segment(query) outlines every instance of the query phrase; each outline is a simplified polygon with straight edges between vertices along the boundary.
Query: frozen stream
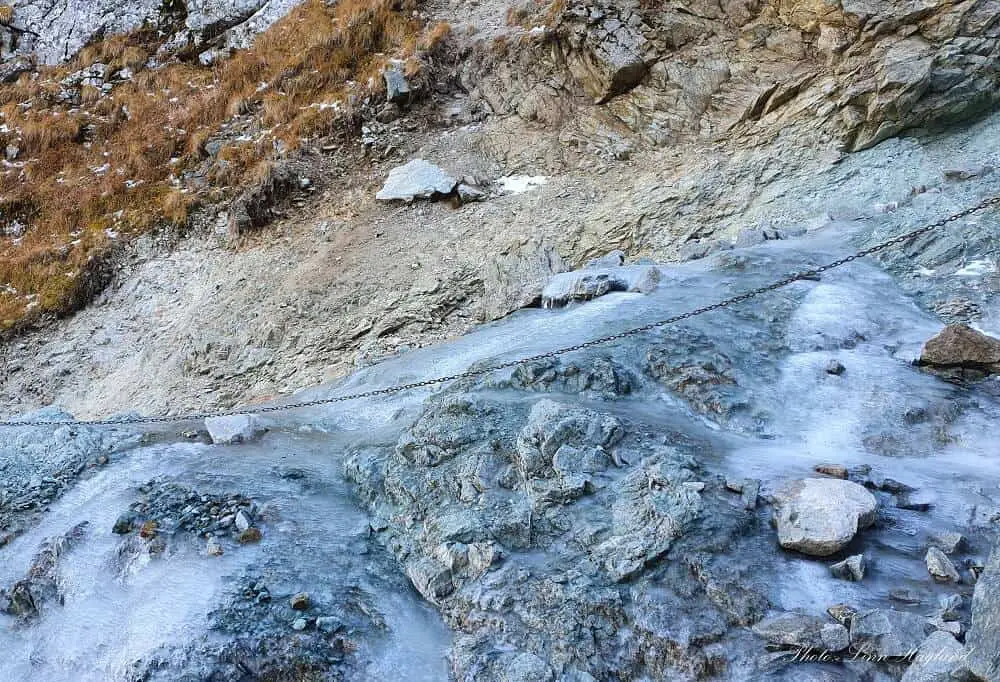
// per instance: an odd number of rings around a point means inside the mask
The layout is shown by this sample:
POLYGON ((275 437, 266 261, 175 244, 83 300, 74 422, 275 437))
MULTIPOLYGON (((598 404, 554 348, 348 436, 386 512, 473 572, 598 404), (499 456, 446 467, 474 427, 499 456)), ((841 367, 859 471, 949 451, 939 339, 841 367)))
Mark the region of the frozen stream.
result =
MULTIPOLYGON (((36 524, 0 551, 0 586, 11 586, 25 576, 41 543, 87 521, 84 538, 60 557, 56 570, 61 599, 42 604, 38 618, 26 622, 0 615, 0 675, 9 680, 124 680, 143 672, 155 679, 201 679, 222 660, 211 652, 233 638, 274 637, 287 644, 297 615, 286 603, 298 591, 312 595, 314 616, 352 611, 342 634, 352 642, 342 673, 356 679, 442 680, 448 677, 446 654, 453 638, 433 607, 420 599, 387 551, 370 537, 369 521, 343 476, 345 454, 361 446, 393 444, 417 416, 430 390, 269 417, 270 433, 250 445, 216 446, 185 442, 172 432, 159 434, 157 443, 126 451, 67 491, 36 524), (151 479, 174 481, 204 494, 239 494, 254 499, 264 536, 260 544, 227 542, 221 557, 206 556, 205 540, 192 533, 173 535, 161 555, 130 557, 112 528, 151 479), (231 608, 250 576, 266 584, 274 603, 261 630, 235 621, 257 612, 231 608)), ((773 533, 759 538, 759 561, 771 566, 767 598, 773 607, 819 614, 837 601, 886 606, 893 588, 908 587, 929 601, 954 589, 929 582, 921 554, 931 534, 957 530, 968 536, 968 549, 955 560, 982 558, 989 546, 993 511, 1000 510, 1000 441, 994 434, 1000 410, 995 379, 969 388, 951 385, 912 366, 924 341, 941 329, 876 263, 858 262, 813 282, 800 282, 766 298, 570 358, 584 365, 602 357, 634 370, 639 389, 612 401, 579 394, 552 396, 605 410, 669 442, 679 434, 693 443, 705 473, 731 479, 760 478, 764 497, 784 479, 807 477, 820 462, 870 467, 873 487, 887 477, 907 484, 925 505, 925 511, 899 508, 890 493, 877 492, 882 506, 877 527, 861 534, 850 551, 864 551, 872 561, 868 579, 858 584, 831 579, 826 561, 776 551, 773 533), (697 393, 668 389, 642 372, 652 345, 663 348, 667 362, 713 368, 732 380, 697 393), (825 371, 832 361, 844 366, 842 375, 825 371)), ((666 317, 843 254, 846 225, 835 225, 804 236, 662 269, 659 288, 651 294, 616 293, 559 310, 527 310, 449 344, 412 353, 366 369, 338 385, 313 388, 293 398, 305 400, 459 372, 481 361, 525 356, 666 317)), ((503 375, 473 389, 504 395, 503 375)), ((532 401, 542 396, 528 393, 515 400, 532 401)), ((983 319, 1000 319, 989 309, 983 319)))

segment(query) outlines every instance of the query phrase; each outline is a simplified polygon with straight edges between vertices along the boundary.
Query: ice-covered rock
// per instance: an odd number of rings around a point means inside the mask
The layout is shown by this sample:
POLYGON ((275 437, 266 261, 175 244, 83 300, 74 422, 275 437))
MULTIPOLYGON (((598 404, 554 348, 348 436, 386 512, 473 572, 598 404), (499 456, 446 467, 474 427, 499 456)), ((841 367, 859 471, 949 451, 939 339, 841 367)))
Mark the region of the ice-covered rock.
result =
POLYGON ((656 266, 624 266, 607 268, 590 268, 554 275, 542 291, 542 302, 544 307, 558 307, 573 301, 581 301, 593 299, 614 291, 649 293, 658 287, 661 277, 660 272, 656 266))
POLYGON ((214 444, 232 444, 251 441, 266 430, 255 415, 242 415, 228 415, 205 418, 205 425, 214 444))
POLYGON ((377 192, 376 199, 380 201, 401 201, 409 203, 416 199, 429 199, 452 193, 458 184, 457 180, 437 166, 422 159, 414 159, 406 164, 393 168, 381 190, 377 192))

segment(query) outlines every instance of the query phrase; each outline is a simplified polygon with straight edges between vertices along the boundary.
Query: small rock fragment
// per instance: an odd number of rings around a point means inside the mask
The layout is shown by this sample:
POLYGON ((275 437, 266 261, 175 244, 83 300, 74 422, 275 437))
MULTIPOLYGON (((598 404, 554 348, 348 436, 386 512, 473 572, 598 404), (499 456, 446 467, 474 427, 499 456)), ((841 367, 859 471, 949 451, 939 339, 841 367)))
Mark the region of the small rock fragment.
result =
POLYGON ((865 558, 863 554, 859 554, 851 556, 840 562, 833 564, 830 568, 832 574, 836 577, 845 580, 858 582, 862 580, 865 574, 866 564, 865 558))
POLYGON ((209 537, 206 543, 206 552, 207 556, 215 557, 224 555, 224 549, 218 539, 214 537, 209 537))
POLYGON ((833 478, 846 479, 848 478, 848 470, 845 466, 837 464, 819 464, 814 467, 814 470, 818 473, 824 474, 833 478))
POLYGON ((925 559, 928 572, 937 580, 941 582, 960 582, 961 578, 959 573, 949 558, 938 547, 932 547, 928 549, 925 559))

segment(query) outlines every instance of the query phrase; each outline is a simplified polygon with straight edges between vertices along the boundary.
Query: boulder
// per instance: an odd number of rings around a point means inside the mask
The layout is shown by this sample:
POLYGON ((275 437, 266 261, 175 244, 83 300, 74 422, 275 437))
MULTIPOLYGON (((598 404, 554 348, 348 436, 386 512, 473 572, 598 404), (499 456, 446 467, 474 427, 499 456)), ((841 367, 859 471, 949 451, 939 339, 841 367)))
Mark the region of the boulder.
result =
POLYGON ((233 444, 251 441, 258 436, 266 431, 255 415, 226 415, 215 417, 209 417, 205 419, 205 425, 214 444, 233 444))
POLYGON ((829 478, 811 478, 790 482, 775 494, 776 509, 774 518, 777 526, 779 543, 785 548, 816 556, 827 556, 840 550, 852 540, 859 530, 874 524, 878 503, 874 496, 861 485, 848 481, 829 478))
POLYGON ((968 651, 968 661, 970 670, 982 680, 1000 680, 1000 546, 996 546, 993 551, 984 570, 977 581, 972 600, 972 611, 971 626, 965 640, 968 651))
POLYGON ((403 165, 392 169, 381 190, 376 195, 377 200, 386 202, 399 201, 410 203, 416 199, 430 199, 450 194, 455 190, 458 181, 437 166, 422 159, 415 159, 403 165))
POLYGON ((920 646, 914 660, 902 677, 901 682, 952 682, 956 679, 960 679, 960 672, 965 666, 965 651, 961 644, 950 634, 939 630, 928 636, 920 646))
POLYGON ((866 656, 874 656, 886 658, 902 658, 913 655, 934 628, 925 618, 914 614, 886 609, 874 609, 856 614, 851 620, 850 637, 852 648, 866 656))
POLYGON ((977 331, 965 325, 957 324, 948 326, 938 334, 926 342, 917 364, 934 371, 952 372, 957 371, 971 371, 984 374, 992 374, 1000 372, 1000 340, 977 331))

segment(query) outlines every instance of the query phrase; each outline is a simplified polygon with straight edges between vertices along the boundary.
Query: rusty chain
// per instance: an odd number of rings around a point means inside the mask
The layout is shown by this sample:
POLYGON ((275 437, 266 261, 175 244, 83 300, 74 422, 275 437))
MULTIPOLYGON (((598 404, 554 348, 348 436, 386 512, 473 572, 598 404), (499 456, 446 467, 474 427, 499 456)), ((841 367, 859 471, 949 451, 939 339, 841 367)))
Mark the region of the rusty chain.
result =
POLYGON ((744 302, 798 281, 814 279, 822 273, 901 244, 970 215, 994 206, 1000 206, 1000 195, 983 199, 980 203, 932 223, 815 268, 793 273, 782 279, 721 301, 627 330, 543 353, 469 370, 456 374, 378 389, 309 401, 236 410, 200 412, 173 416, 112 418, 100 420, 22 420, 0 421, 0 427, 84 425, 88 426, 174 423, 201 420, 213 417, 262 414, 312 407, 394 394, 464 379, 475 378, 522 364, 548 359, 641 334, 697 316, 744 302))

